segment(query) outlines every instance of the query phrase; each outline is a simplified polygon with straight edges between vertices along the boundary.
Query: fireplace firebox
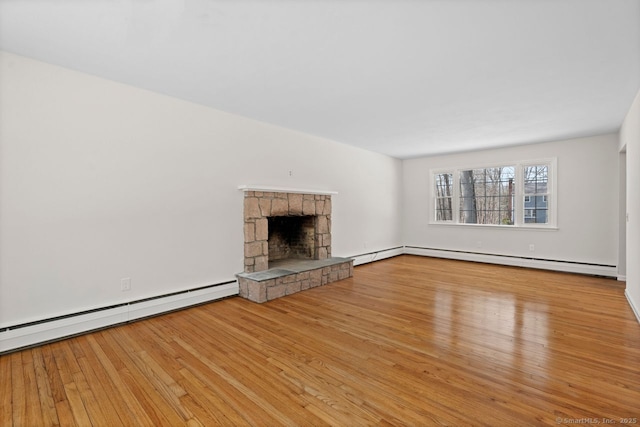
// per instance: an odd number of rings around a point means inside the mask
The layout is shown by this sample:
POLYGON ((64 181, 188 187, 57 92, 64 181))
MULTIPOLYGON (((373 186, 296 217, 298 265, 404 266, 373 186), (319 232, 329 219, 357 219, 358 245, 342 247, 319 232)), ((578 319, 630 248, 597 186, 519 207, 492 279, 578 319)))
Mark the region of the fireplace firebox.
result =
POLYGON ((268 262, 270 269, 275 261, 293 259, 314 259, 315 253, 315 247, 314 243, 315 235, 315 216, 277 216, 273 217, 268 217, 268 262))

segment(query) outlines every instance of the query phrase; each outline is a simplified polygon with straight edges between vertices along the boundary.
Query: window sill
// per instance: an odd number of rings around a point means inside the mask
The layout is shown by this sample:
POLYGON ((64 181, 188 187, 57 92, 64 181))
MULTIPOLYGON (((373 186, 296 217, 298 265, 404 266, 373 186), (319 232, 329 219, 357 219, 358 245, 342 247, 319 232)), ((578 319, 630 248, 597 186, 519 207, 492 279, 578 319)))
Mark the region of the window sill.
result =
POLYGON ((560 229, 556 226, 550 225, 522 225, 518 226, 512 225, 505 225, 483 224, 473 224, 438 222, 429 222, 428 225, 431 226, 456 227, 470 228, 485 228, 505 230, 512 230, 535 231, 557 231, 560 229))

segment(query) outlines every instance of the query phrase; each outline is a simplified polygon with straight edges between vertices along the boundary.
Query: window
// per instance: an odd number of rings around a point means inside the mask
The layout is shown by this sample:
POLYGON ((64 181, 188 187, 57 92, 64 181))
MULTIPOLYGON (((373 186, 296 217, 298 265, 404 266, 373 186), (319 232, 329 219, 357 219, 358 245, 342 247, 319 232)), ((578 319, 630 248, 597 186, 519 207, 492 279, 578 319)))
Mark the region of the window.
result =
POLYGON ((530 201, 526 207, 532 211, 533 215, 524 218, 524 223, 540 223, 545 224, 549 221, 547 220, 548 202, 548 165, 534 165, 524 167, 524 191, 525 197, 528 197, 530 201))
POLYGON ((552 187, 556 161, 553 159, 539 162, 531 162, 489 167, 432 171, 434 212, 431 220, 437 223, 487 225, 509 226, 513 227, 555 226, 555 213, 550 202, 552 196, 555 192, 552 187))
POLYGON ((480 169, 465 170, 459 171, 460 181, 460 223, 475 224, 514 225, 514 190, 515 170, 513 166, 480 169))
POLYGON ((435 178, 436 192, 436 221, 451 221, 453 216, 452 200, 453 192, 453 178, 452 174, 446 173, 441 174, 436 174, 435 178))

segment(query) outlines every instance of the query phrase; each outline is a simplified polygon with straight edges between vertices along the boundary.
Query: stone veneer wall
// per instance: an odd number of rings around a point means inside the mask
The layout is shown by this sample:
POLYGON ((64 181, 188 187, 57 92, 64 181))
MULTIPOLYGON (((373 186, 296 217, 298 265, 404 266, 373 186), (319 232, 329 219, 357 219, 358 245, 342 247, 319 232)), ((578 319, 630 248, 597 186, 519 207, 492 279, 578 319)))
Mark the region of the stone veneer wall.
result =
POLYGON ((277 192, 246 191, 244 198, 244 271, 247 273, 263 271, 268 269, 268 217, 277 216, 298 216, 309 215, 316 216, 314 243, 314 259, 323 260, 331 257, 331 195, 323 195, 277 192))

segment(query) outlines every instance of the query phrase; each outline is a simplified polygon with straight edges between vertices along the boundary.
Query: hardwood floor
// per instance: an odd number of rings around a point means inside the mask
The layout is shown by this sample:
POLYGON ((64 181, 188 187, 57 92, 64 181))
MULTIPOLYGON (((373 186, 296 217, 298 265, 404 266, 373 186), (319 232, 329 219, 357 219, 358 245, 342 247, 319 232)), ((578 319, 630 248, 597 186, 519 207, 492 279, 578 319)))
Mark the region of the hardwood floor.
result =
POLYGON ((624 285, 614 280, 577 275, 410 256, 403 256, 355 268, 355 277, 262 304, 233 298, 18 352, 0 357, 0 426, 75 425, 82 426, 275 425, 417 425, 478 425, 507 426, 606 423, 640 423, 640 327, 624 297, 624 285))

